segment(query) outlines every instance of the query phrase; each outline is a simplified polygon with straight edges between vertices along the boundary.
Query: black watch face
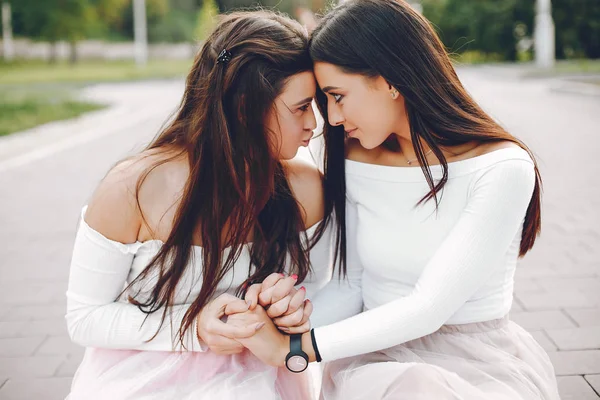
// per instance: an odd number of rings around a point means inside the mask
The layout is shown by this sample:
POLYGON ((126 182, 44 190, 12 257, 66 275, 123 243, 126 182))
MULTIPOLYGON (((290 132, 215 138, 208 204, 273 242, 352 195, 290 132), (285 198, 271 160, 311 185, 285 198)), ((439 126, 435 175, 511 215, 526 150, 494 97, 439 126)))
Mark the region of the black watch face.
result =
POLYGON ((298 355, 294 355, 287 360, 287 364, 286 364, 288 369, 293 372, 300 372, 304 371, 307 367, 308 364, 306 360, 302 357, 298 355))

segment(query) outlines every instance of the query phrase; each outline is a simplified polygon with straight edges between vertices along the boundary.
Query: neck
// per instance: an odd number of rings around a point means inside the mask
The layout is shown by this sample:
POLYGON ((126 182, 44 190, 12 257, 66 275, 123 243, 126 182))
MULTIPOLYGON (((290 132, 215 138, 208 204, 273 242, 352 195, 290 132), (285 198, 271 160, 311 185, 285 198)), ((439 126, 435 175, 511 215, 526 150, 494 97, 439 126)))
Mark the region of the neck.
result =
MULTIPOLYGON (((454 146, 439 146, 442 152, 448 161, 469 151, 470 151, 480 144, 473 142, 466 143, 454 146)), ((417 156, 412 140, 397 136, 397 142, 400 148, 400 151, 405 159, 405 161, 410 161, 411 164, 418 163, 417 156)), ((431 157, 432 153, 430 146, 422 139, 420 139, 422 149, 426 158, 431 157)))

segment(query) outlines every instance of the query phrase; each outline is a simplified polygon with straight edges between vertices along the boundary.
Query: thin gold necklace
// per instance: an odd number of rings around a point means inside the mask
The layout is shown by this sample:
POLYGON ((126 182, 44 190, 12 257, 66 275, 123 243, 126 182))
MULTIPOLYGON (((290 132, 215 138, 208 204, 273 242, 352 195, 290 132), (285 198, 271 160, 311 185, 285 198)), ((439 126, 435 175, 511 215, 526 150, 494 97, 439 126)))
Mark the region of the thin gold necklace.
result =
MULTIPOLYGON (((409 160, 403 152, 403 154, 404 156, 408 165, 412 165, 412 163, 418 160, 418 158, 412 159, 414 160, 409 160)), ((431 149, 426 153, 425 153, 424 157, 426 158, 428 155, 432 153, 432 149, 431 149)))

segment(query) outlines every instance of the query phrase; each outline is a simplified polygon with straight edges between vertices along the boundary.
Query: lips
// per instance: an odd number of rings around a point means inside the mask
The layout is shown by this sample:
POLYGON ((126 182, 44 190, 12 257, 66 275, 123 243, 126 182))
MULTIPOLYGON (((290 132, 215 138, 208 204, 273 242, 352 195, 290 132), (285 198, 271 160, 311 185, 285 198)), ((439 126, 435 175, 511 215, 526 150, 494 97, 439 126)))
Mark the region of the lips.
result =
POLYGON ((355 129, 347 130, 345 132, 347 136, 352 137, 352 135, 357 129, 358 128, 353 128, 355 129))

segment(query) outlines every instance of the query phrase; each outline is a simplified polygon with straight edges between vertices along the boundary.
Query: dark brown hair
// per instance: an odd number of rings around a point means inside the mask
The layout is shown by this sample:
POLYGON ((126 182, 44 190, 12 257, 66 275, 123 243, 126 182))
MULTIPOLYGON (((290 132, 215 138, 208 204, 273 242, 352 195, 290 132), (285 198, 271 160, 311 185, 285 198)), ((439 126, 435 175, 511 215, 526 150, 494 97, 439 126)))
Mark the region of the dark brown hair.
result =
POLYGON ((158 253, 148 266, 128 287, 150 276, 159 276, 147 301, 136 302, 135 293, 132 300, 147 315, 162 309, 161 327, 173 303, 177 286, 191 260, 194 237, 200 237, 202 244, 202 288, 186 313, 178 333, 180 343, 202 309, 216 292, 217 285, 232 268, 247 241, 251 237, 251 264, 257 268, 252 274, 250 264, 248 281, 261 281, 271 273, 283 271, 288 257, 291 261, 291 271, 299 275, 299 281, 305 278, 310 268, 301 233, 305 230, 300 209, 293 195, 282 164, 276 157, 273 140, 265 124, 269 112, 274 109, 274 101, 284 88, 289 78, 298 73, 313 70, 308 50, 308 38, 303 28, 296 22, 274 12, 255 11, 234 13, 224 17, 202 47, 187 78, 184 96, 176 116, 147 148, 167 154, 175 148, 177 155, 156 163, 144 173, 138 182, 136 195, 139 208, 139 191, 148 174, 158 166, 183 154, 188 157, 190 172, 174 220, 172 230, 158 253), (231 59, 217 62, 222 50, 228 50, 231 59))
MULTIPOLYGON (((491 142, 510 141, 525 149, 536 163, 534 156, 524 143, 508 133, 478 106, 461 84, 443 45, 429 22, 406 2, 402 0, 347 0, 326 15, 312 34, 309 47, 313 61, 333 64, 346 73, 358 74, 368 77, 382 77, 404 96, 413 146, 430 189, 421 202, 433 199, 438 205, 438 195, 448 180, 448 164, 439 146, 452 146, 473 142, 491 142), (443 175, 439 182, 435 182, 425 156, 421 140, 430 147, 442 166, 443 175)), ((337 225, 336 250, 335 255, 344 274, 346 270, 345 191, 345 142, 343 126, 332 126, 326 123, 324 129, 325 149, 325 186, 326 218, 332 218, 331 210, 335 210, 337 225)), ((532 247, 541 227, 541 177, 535 163, 536 182, 533 195, 527 210, 520 248, 520 256, 525 255, 532 247)), ((318 106, 327 122, 327 100, 323 92, 317 91, 318 106)))

